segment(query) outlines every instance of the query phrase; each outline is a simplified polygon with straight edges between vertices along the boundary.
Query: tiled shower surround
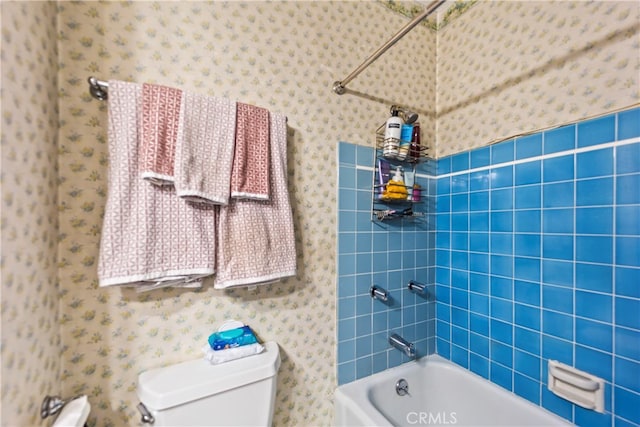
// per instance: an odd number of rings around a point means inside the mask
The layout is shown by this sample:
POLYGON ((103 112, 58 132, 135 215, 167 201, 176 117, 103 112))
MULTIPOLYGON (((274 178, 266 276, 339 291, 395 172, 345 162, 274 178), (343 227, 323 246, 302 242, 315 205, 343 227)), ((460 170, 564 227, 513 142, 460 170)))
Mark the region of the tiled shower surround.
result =
MULTIPOLYGON (((400 364, 408 360, 402 353, 389 347, 388 336, 394 332, 415 344, 419 356, 435 352, 435 301, 419 296, 406 289, 410 279, 430 285, 432 296, 435 273, 435 214, 414 219, 402 219, 385 222, 371 221, 373 170, 373 148, 344 143, 339 143, 338 158, 338 320, 337 335, 338 383, 343 384, 400 364), (391 298, 387 303, 372 299, 368 291, 373 283, 389 291, 391 298)), ((435 180, 426 177, 435 175, 435 162, 429 161, 421 164, 417 170, 416 182, 422 186, 422 202, 415 205, 415 211, 433 211, 435 180)))
MULTIPOLYGON (((435 217, 436 353, 577 424, 585 426, 640 426, 640 109, 634 109, 517 138, 437 160, 435 217), (547 390, 547 360, 555 359, 603 378, 606 382, 605 397, 606 414, 600 414, 569 403, 547 390)), ((354 312, 343 308, 343 275, 338 282, 339 353, 345 355, 343 322, 362 316, 356 305, 354 312)), ((357 368, 364 353, 355 354, 355 358, 339 360, 339 381, 343 383, 362 376, 357 368), (342 369, 356 365, 355 375, 348 376, 342 369)), ((371 221, 363 214, 353 226, 355 241, 371 221)), ((424 260, 416 260, 427 272, 430 268, 427 243, 424 260)), ((432 313, 416 305, 415 317, 428 318, 432 313)), ((354 269, 345 265, 342 239, 339 250, 342 271, 354 269)), ((429 232, 413 240, 422 249, 429 232)), ((417 332, 430 337, 433 330, 417 332)), ((361 340, 357 330, 351 341, 361 340)), ((401 357, 390 351, 388 359, 401 357)), ((393 274, 408 274, 403 269, 393 274)))

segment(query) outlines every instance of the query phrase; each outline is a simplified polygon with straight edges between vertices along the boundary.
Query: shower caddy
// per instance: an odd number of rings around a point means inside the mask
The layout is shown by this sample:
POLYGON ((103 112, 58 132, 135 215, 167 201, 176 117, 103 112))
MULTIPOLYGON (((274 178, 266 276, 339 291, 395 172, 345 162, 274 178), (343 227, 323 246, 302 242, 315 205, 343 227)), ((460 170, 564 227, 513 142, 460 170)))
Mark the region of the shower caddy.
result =
MULTIPOLYGON (((416 173, 416 166, 427 159, 427 154, 428 146, 422 145, 417 147, 411 144, 409 153, 404 160, 384 156, 385 137, 384 133, 385 127, 384 123, 375 132, 376 141, 374 149, 374 157, 372 199, 372 221, 386 221, 407 218, 413 219, 426 216, 424 212, 415 209, 419 206, 423 206, 424 198, 422 194, 423 188, 417 189, 419 195, 419 201, 404 199, 384 199, 380 197, 384 190, 386 183, 381 185, 378 181, 379 169, 379 159, 384 159, 390 163, 390 177, 395 168, 399 166, 405 171, 410 170, 416 173)), ((416 189, 407 187, 408 194, 412 194, 416 189)), ((397 146, 401 141, 397 139, 397 146)))

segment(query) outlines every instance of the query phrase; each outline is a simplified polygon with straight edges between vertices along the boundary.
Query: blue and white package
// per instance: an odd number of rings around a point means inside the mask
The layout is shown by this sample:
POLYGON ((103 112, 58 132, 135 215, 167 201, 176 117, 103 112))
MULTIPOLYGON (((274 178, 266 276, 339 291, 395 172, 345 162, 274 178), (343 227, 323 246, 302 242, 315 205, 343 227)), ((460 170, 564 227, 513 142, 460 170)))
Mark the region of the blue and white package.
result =
POLYGON ((242 327, 217 332, 210 335, 208 341, 211 348, 215 351, 238 347, 247 345, 257 343, 257 339, 250 327, 246 325, 242 327))

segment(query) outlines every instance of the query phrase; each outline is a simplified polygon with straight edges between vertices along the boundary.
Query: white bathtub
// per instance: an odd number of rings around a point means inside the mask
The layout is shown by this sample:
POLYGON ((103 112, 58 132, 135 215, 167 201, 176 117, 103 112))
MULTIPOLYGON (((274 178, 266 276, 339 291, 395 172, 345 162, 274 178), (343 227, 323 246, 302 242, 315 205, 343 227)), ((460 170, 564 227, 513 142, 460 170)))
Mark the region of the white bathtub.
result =
POLYGON ((437 355, 432 355, 379 373, 369 377, 338 387, 335 394, 335 421, 337 426, 484 426, 571 426, 569 422, 524 399, 437 355), (399 396, 396 392, 396 382, 403 377, 409 384, 409 395, 399 396))

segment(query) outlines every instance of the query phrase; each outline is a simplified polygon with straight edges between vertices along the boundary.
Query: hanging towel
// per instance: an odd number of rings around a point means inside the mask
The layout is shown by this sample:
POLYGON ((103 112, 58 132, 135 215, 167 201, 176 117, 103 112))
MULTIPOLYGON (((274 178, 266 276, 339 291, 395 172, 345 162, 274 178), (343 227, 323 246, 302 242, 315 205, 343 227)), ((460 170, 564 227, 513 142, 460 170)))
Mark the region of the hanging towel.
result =
POLYGON ((156 185, 172 185, 174 180, 174 164, 175 150, 181 118, 182 90, 153 84, 143 83, 142 88, 142 103, 141 150, 139 159, 142 178, 156 185))
POLYGON ((231 180, 231 197, 236 198, 246 198, 260 200, 269 200, 269 161, 270 153, 269 148, 270 142, 269 111, 263 108, 245 104, 237 103, 237 110, 235 148, 231 180))
POLYGON ((222 204, 226 205, 229 199, 234 147, 236 119, 236 102, 225 99, 205 96, 188 92, 184 92, 181 124, 178 133, 178 140, 176 148, 174 181, 178 196, 190 201, 195 202, 222 204))
POLYGON ((217 271, 214 283, 214 288, 224 288, 235 286, 262 284, 296 274, 296 257, 293 221, 287 185, 287 150, 286 119, 284 115, 271 113, 270 118, 270 199, 266 201, 231 198, 228 206, 220 207, 217 228, 217 250, 216 259, 217 271))
POLYGON ((192 204, 177 196, 172 186, 153 186, 140 179, 139 152, 138 144, 142 113, 142 85, 118 81, 110 81, 108 104, 108 144, 109 152, 108 189, 100 247, 98 274, 100 286, 123 285, 198 286, 200 278, 213 274, 215 270, 215 207, 202 204, 192 204))

